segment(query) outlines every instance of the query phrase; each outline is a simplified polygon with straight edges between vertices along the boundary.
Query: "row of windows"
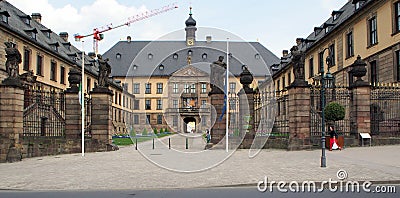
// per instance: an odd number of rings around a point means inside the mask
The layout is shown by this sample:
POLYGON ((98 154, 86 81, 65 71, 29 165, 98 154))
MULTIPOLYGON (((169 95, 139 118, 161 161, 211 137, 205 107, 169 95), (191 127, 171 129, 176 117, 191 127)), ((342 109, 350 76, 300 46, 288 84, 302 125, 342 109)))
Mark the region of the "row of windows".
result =
MULTIPOLYGON (((193 98, 182 98, 182 107, 197 107, 197 99, 193 98)), ((150 110, 152 109, 151 100, 152 99, 146 99, 145 102, 145 110, 150 110)), ((156 102, 157 104, 156 109, 158 110, 162 110, 163 108, 163 103, 161 99, 157 99, 156 102)), ((179 101, 177 100, 173 100, 172 103, 172 108, 180 108, 179 105, 179 101)), ((134 110, 139 110, 139 100, 135 100, 134 105, 134 110)), ((201 108, 205 108, 207 103, 207 100, 201 100, 201 108)))
MULTIPOLYGON (((196 93, 196 85, 194 84, 185 84, 184 87, 184 93, 196 93)), ((140 94, 140 83, 134 83, 133 86, 133 94, 140 94)), ((151 87, 152 89, 152 84, 150 83, 145 83, 145 94, 151 94, 152 92, 151 87)), ((163 83, 157 83, 157 89, 156 93, 158 94, 162 94, 163 92, 163 83)), ((207 84, 205 83, 201 83, 201 85, 200 90, 202 94, 207 93, 207 84)), ((173 93, 179 93, 179 87, 178 83, 174 83, 173 86, 173 93)), ((236 88, 236 86, 233 87, 236 88)))

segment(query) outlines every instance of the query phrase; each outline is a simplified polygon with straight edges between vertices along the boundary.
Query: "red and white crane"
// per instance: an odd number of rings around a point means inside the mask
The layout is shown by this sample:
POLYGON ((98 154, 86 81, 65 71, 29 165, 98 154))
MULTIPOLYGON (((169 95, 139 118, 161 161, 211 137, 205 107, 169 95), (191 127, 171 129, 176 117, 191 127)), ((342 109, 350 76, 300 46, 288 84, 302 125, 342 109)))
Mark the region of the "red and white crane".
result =
POLYGON ((98 42, 104 38, 103 33, 111 30, 125 26, 129 26, 132 23, 146 19, 160 14, 174 9, 178 8, 177 3, 173 3, 173 4, 168 5, 161 8, 150 10, 152 11, 147 11, 128 18, 128 21, 122 24, 115 26, 111 23, 105 26, 99 28, 95 28, 93 29, 93 33, 85 35, 81 35, 77 34, 74 35, 75 41, 79 41, 83 38, 91 36, 93 36, 93 49, 96 54, 98 53, 98 42))

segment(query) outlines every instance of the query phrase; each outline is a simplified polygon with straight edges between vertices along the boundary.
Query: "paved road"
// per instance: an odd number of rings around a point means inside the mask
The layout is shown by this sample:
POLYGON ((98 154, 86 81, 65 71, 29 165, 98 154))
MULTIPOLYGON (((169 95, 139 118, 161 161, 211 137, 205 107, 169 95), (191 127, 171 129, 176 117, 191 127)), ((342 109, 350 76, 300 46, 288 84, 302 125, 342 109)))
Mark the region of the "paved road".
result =
MULTIPOLYGON (((261 193, 256 188, 246 187, 237 187, 235 188, 214 188, 192 189, 181 189, 159 190, 133 190, 111 191, 77 191, 73 192, 69 191, 33 192, 10 192, 0 191, 0 197, 5 198, 29 197, 30 198, 51 198, 55 197, 60 198, 72 198, 70 197, 78 198, 82 197, 87 198, 153 198, 161 197, 166 198, 185 198, 189 197, 193 198, 216 197, 242 198, 247 197, 258 198, 271 197, 306 198, 318 198, 322 197, 327 198, 339 197, 362 198, 374 198, 378 197, 393 198, 398 198, 398 193, 367 193, 362 191, 358 192, 351 192, 335 193, 328 191, 324 191, 320 193, 306 192, 295 192, 283 193, 275 191, 261 193)), ((400 190, 400 186, 397 186, 397 192, 400 190)))
POLYGON ((396 183, 400 183, 400 146, 393 146, 348 148, 341 151, 327 152, 327 168, 320 168, 321 150, 303 151, 263 150, 254 158, 248 158, 248 150, 239 150, 230 155, 223 150, 211 150, 204 152, 204 141, 200 138, 189 139, 189 149, 185 150, 185 137, 175 136, 171 138, 172 150, 168 149, 168 138, 156 142, 155 148, 153 151, 151 141, 139 144, 139 151, 135 150, 133 146, 122 148, 116 152, 87 153, 85 157, 75 154, 31 158, 15 163, 6 163, 0 164, 0 189, 17 190, 33 190, 37 191, 56 190, 67 190, 71 191, 80 190, 132 190, 173 189, 177 188, 184 189, 250 184, 255 187, 257 183, 267 177, 269 182, 274 181, 314 181, 321 182, 331 179, 339 179, 335 176, 340 169, 346 170, 348 175, 345 181, 390 181, 396 183))

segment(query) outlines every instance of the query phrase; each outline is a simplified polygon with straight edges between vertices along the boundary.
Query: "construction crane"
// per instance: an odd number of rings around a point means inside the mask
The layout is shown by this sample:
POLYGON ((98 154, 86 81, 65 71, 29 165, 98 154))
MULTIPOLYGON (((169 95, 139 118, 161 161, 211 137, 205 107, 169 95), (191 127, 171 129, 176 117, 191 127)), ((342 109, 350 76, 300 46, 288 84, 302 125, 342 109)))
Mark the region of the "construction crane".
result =
POLYGON ((104 37, 103 33, 111 30, 125 26, 128 26, 133 23, 139 21, 152 17, 171 10, 178 8, 177 3, 173 3, 173 4, 168 5, 161 8, 150 10, 152 11, 147 11, 128 18, 128 21, 122 24, 115 26, 114 27, 112 23, 102 27, 93 29, 93 33, 85 35, 81 35, 77 34, 74 35, 75 41, 79 41, 83 38, 91 36, 93 36, 93 49, 97 56, 98 52, 98 42, 104 38, 104 37))

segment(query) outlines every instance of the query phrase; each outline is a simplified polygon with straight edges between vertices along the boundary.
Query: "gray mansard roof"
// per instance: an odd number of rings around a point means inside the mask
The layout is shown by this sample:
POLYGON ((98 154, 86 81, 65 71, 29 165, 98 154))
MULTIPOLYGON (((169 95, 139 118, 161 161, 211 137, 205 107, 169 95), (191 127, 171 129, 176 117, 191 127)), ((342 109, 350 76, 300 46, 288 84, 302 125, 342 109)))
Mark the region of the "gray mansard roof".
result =
MULTIPOLYGON (((137 76, 169 76, 181 68, 188 65, 187 58, 190 50, 192 52, 191 61, 192 65, 208 73, 210 72, 210 64, 218 59, 219 56, 224 56, 224 63, 227 60, 226 53, 227 42, 223 41, 213 41, 209 42, 203 41, 196 41, 195 46, 186 46, 186 41, 120 41, 103 55, 104 58, 109 58, 109 62, 112 67, 112 77, 137 76), (160 70, 160 64, 164 68, 160 70)), ((229 42, 229 60, 230 72, 237 76, 241 74, 243 64, 248 66, 249 70, 256 76, 265 76, 270 74, 267 68, 271 65, 279 62, 279 58, 272 53, 258 42, 229 42)))

